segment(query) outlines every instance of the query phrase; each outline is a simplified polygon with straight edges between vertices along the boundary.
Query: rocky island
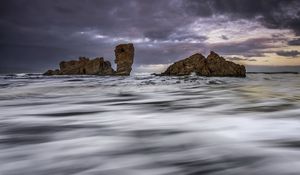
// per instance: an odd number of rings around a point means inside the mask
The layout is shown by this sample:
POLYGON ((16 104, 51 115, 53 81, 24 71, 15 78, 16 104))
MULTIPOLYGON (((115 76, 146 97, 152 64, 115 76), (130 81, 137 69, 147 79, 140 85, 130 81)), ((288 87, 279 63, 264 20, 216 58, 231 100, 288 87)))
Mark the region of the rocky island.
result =
POLYGON ((202 54, 198 53, 195 54, 185 59, 179 61, 175 63, 168 67, 166 71, 160 74, 162 76, 178 76, 189 75, 192 73, 196 73, 196 75, 203 76, 207 76, 228 77, 245 77, 246 75, 246 71, 245 66, 234 63, 230 61, 227 61, 216 53, 212 51, 208 56, 206 59, 202 54))
POLYGON ((134 47, 132 43, 128 43, 130 44, 121 44, 115 47, 115 57, 116 55, 115 63, 117 64, 117 68, 116 72, 111 66, 111 63, 103 58, 104 57, 97 58, 90 60, 89 58, 83 57, 79 57, 79 60, 63 61, 59 64, 60 69, 53 70, 49 70, 43 74, 46 75, 100 75, 115 75, 126 76, 130 75, 134 58, 134 47))

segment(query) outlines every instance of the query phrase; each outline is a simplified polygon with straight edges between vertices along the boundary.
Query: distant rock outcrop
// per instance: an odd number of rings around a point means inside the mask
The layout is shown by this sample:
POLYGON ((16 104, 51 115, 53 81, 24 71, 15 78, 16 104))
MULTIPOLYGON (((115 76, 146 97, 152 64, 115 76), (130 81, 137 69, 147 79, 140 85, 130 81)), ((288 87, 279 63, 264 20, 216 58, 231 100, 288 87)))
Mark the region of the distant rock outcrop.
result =
POLYGON ((206 59, 202 54, 198 53, 193 55, 183 60, 176 62, 167 68, 167 70, 161 74, 159 75, 168 76, 176 76, 189 75, 194 72, 196 75, 203 76, 213 76, 226 77, 224 76, 233 77, 245 77, 246 75, 246 71, 245 66, 237 64, 234 63, 230 61, 226 61, 225 59, 214 52, 211 52, 209 56, 206 59))
POLYGON ((60 65, 60 70, 56 69, 57 70, 49 70, 43 74, 46 75, 130 75, 131 70, 132 68, 131 67, 133 63, 134 52, 134 48, 133 44, 129 43, 131 44, 122 44, 117 46, 115 50, 116 55, 117 71, 114 71, 112 67, 110 62, 105 60, 104 59, 103 57, 90 60, 89 58, 83 57, 79 57, 79 60, 64 61, 60 62, 59 67, 60 65))
POLYGON ((96 59, 89 60, 89 58, 81 57, 80 57, 78 61, 73 61, 75 60, 69 61, 63 61, 59 64, 60 66, 60 73, 63 75, 74 75, 78 74, 95 75, 111 75, 115 72, 114 71, 111 67, 111 65, 109 61, 105 61, 103 57, 99 58, 94 58, 96 59))
POLYGON ((61 74, 59 69, 55 69, 57 70, 50 70, 46 71, 43 75, 49 75, 47 76, 56 75, 61 75, 61 74))
POLYGON ((133 44, 121 44, 117 46, 116 45, 115 52, 115 58, 116 56, 115 62, 117 65, 116 75, 130 75, 130 73, 132 69, 131 67, 132 67, 134 56, 134 48, 133 44))

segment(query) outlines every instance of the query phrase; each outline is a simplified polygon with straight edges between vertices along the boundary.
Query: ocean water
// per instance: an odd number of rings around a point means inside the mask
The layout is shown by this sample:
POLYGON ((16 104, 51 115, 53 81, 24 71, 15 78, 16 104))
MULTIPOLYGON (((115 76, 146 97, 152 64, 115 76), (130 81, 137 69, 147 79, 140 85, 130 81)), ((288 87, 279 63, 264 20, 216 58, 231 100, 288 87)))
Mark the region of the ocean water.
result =
POLYGON ((250 74, 245 78, 211 78, 194 76, 180 77, 160 77, 143 74, 129 77, 67 76, 47 77, 37 74, 0 75, 0 175, 67 175, 71 174, 80 175, 191 175, 210 174, 214 175, 269 174, 275 175, 290 174, 300 175, 300 75, 284 74, 269 75, 265 74, 250 74))

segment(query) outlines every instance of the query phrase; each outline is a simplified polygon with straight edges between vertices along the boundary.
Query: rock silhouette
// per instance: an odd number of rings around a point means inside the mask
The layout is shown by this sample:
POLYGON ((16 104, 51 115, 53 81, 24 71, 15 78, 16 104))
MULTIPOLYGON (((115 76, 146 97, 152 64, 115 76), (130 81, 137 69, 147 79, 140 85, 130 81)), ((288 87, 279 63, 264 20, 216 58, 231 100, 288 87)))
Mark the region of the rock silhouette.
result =
POLYGON ((121 44, 117 46, 116 45, 115 52, 115 58, 116 56, 115 62, 117 65, 116 75, 130 75, 130 73, 132 69, 131 67, 132 67, 134 56, 134 48, 133 44, 121 44))
POLYGON ((245 77, 246 75, 246 71, 245 66, 234 63, 230 61, 227 61, 216 53, 212 51, 208 57, 206 59, 202 54, 198 53, 193 55, 183 60, 176 62, 167 68, 167 70, 161 74, 159 75, 166 76, 176 76, 189 75, 194 72, 196 75, 203 76, 208 76, 229 77, 245 77))
POLYGON ((116 46, 115 52, 116 56, 117 71, 116 71, 111 67, 111 63, 109 61, 105 61, 103 57, 90 60, 90 59, 85 57, 81 57, 80 56, 78 60, 64 61, 60 62, 59 67, 60 65, 60 69, 53 70, 49 70, 43 74, 46 75, 130 75, 130 73, 132 69, 131 67, 133 63, 134 53, 134 48, 133 44, 129 43, 130 44, 123 44, 116 46))

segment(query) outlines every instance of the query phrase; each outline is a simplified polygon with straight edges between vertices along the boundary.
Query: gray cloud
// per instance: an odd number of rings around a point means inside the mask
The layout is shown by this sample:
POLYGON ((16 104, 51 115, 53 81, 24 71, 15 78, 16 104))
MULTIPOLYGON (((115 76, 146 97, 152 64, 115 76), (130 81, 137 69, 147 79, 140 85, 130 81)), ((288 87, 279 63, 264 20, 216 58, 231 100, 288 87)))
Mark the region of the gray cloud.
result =
POLYGON ((227 36, 223 35, 221 35, 221 38, 224 40, 228 40, 229 38, 227 36))
POLYGON ((280 56, 291 57, 295 57, 299 55, 300 55, 300 52, 296 50, 291 50, 293 51, 279 51, 275 53, 280 56))
POLYGON ((288 40, 288 45, 295 46, 300 46, 300 38, 296 39, 293 40, 289 41, 288 40))
POLYGON ((265 51, 255 51, 257 52, 247 53, 243 55, 243 56, 251 58, 252 57, 265 57, 265 54, 263 52, 265 51))
POLYGON ((225 59, 228 59, 232 61, 243 61, 246 60, 238 57, 228 57, 225 59))
POLYGON ((248 61, 258 61, 255 59, 248 59, 248 61))
POLYGON ((202 36, 190 34, 183 33, 185 34, 175 34, 171 36, 170 35, 170 39, 174 40, 183 41, 190 41, 192 40, 198 42, 202 42, 207 40, 209 38, 205 36, 200 35, 202 36))
POLYGON ((194 0, 189 0, 187 1, 183 1, 183 8, 186 9, 186 13, 191 14, 189 15, 194 15, 204 17, 209 17, 213 15, 213 11, 212 6, 215 4, 211 2, 213 1, 205 0, 200 1, 194 0))
POLYGON ((146 31, 144 34, 144 36, 152 39, 159 39, 157 40, 167 39, 172 32, 171 30, 154 30, 150 31, 146 31))
POLYGON ((265 49, 270 48, 269 42, 273 41, 273 39, 267 38, 261 38, 257 39, 249 39, 245 41, 241 42, 233 42, 221 43, 213 44, 206 46, 211 50, 213 50, 221 54, 228 55, 241 55, 245 57, 263 57, 265 51, 262 51, 262 49, 265 49))

